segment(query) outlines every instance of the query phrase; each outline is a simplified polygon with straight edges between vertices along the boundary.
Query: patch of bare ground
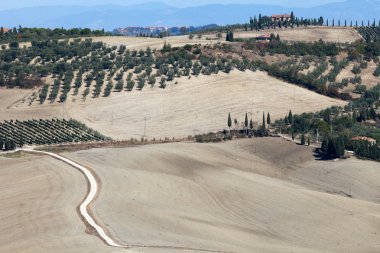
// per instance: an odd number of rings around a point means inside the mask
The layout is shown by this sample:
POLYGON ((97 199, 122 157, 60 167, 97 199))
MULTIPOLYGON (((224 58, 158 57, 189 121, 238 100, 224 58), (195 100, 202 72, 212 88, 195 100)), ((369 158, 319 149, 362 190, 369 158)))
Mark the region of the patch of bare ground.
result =
POLYGON ((144 50, 149 47, 152 49, 162 49, 165 43, 169 44, 173 47, 178 47, 183 46, 187 44, 203 44, 201 45, 213 44, 223 42, 223 40, 218 40, 215 36, 211 35, 207 35, 199 39, 196 35, 192 40, 187 36, 175 36, 163 38, 146 38, 138 37, 118 36, 114 36, 94 37, 92 38, 94 42, 99 42, 99 41, 111 46, 115 46, 126 45, 128 49, 133 49, 138 50, 142 49, 144 50))
POLYGON ((157 85, 153 88, 146 86, 142 91, 122 92, 107 98, 89 98, 85 101, 68 101, 64 104, 60 103, 15 107, 2 111, 0 119, 19 119, 65 117, 70 117, 78 120, 101 133, 119 140, 134 138, 140 139, 144 136, 149 139, 170 137, 185 138, 190 135, 212 131, 217 131, 227 127, 226 122, 228 113, 238 120, 243 121, 246 112, 250 113, 255 122, 262 117, 262 112, 269 112, 274 120, 282 117, 291 110, 296 113, 319 111, 333 105, 344 106, 345 102, 327 97, 271 77, 263 72, 240 71, 234 70, 229 74, 221 73, 217 75, 193 77, 189 78, 183 77, 169 84, 166 89, 160 89, 157 85))
POLYGON ((45 156, 25 155, 14 158, 0 157, 0 239, 0 252, 111 252, 98 238, 85 233, 86 228, 75 209, 85 196, 87 187, 84 177, 77 171, 61 162, 45 156))
POLYGON ((362 38, 359 34, 354 28, 336 27, 309 27, 305 28, 303 27, 291 29, 292 28, 282 29, 266 29, 262 31, 238 31, 234 33, 234 38, 253 38, 259 36, 273 33, 277 35, 278 33, 282 40, 293 41, 301 41, 312 42, 322 40, 330 42, 354 42, 362 38))
MULTIPOLYGON (((115 235, 126 244, 151 245, 167 245, 202 248, 236 252, 359 252, 375 252, 380 250, 378 229, 380 225, 380 218, 377 214, 380 210, 378 194, 379 182, 378 163, 363 161, 354 159, 332 162, 316 161, 312 149, 293 144, 278 138, 238 140, 238 162, 235 158, 235 141, 213 144, 178 143, 122 148, 88 150, 64 155, 93 169, 103 181, 102 190, 95 204, 95 209, 98 216, 110 229, 111 234, 115 235), (347 197, 351 193, 353 198, 347 197)), ((151 249, 143 248, 143 252, 169 252, 165 249, 151 249)))

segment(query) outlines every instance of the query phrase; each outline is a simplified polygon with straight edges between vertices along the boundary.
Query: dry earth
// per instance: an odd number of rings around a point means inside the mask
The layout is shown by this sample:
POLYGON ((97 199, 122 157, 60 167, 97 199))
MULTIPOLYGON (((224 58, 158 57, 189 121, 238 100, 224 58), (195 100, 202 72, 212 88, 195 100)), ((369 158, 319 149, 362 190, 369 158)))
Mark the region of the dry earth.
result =
POLYGON ((77 213, 76 208, 83 199, 87 190, 87 184, 81 173, 63 163, 47 157, 31 156, 27 155, 23 157, 9 158, 0 157, 0 239, 0 252, 113 252, 97 238, 85 233, 85 226, 77 213))
MULTIPOLYGON (((65 154, 63 155, 93 169, 102 180, 101 191, 93 206, 95 215, 120 243, 130 245, 191 247, 244 253, 257 252, 378 252, 380 248, 380 204, 380 176, 378 163, 353 159, 331 162, 315 160, 312 149, 302 147, 280 139, 265 138, 238 140, 238 161, 235 160, 235 141, 216 144, 181 143, 120 148, 96 149, 65 154), (353 198, 346 197, 350 190, 353 198)), ((1 165, 0 172, 0 219, 2 225, 0 229, 0 252, 122 252, 126 250, 105 247, 99 239, 84 232, 85 228, 75 209, 85 195, 86 185, 82 175, 74 169, 48 157, 26 156, 20 158, 0 158, 1 165)), ((183 252, 162 248, 133 248, 137 252, 183 252)))
POLYGON ((187 44, 200 44, 204 45, 209 44, 214 44, 225 40, 218 40, 215 36, 211 35, 207 35, 199 39, 196 35, 192 40, 187 36, 177 36, 162 38, 144 38, 138 37, 116 36, 94 37, 92 38, 94 42, 100 41, 107 44, 107 45, 114 46, 126 45, 128 49, 134 49, 138 50, 142 49, 145 50, 148 46, 152 49, 162 49, 165 43, 169 44, 173 47, 178 47, 183 46, 187 44))
POLYGON ((322 39, 329 42, 354 42, 357 40, 362 38, 356 30, 352 28, 348 28, 342 27, 341 28, 335 27, 311 27, 307 28, 298 28, 290 29, 292 28, 284 29, 272 29, 260 31, 238 31, 234 33, 234 38, 251 38, 263 35, 274 33, 275 35, 279 34, 279 35, 282 40, 293 41, 304 41, 309 42, 318 41, 322 39))
MULTIPOLYGON (((178 79, 178 84, 170 83, 165 90, 156 87, 152 88, 147 86, 141 91, 135 90, 131 92, 122 92, 107 98, 99 98, 73 102, 69 101, 64 104, 57 103, 53 104, 46 103, 42 105, 35 104, 30 107, 26 104, 1 111, 0 120, 8 119, 20 119, 61 117, 70 117, 81 121, 104 134, 117 139, 141 138, 144 134, 145 120, 146 116, 146 130, 145 134, 149 139, 169 137, 186 137, 190 135, 212 131, 216 131, 226 128, 227 115, 230 111, 232 116, 242 123, 246 112, 253 113, 253 119, 257 123, 259 113, 260 123, 262 118, 262 112, 270 112, 272 119, 281 118, 291 110, 295 113, 309 112, 321 110, 333 105, 343 106, 345 102, 326 97, 268 76, 265 72, 244 72, 234 71, 229 74, 221 73, 217 75, 193 77, 189 79, 185 78, 178 79)), ((2 107, 6 108, 11 101, 2 107)))
MULTIPOLYGON (((102 191, 95 205, 96 212, 114 236, 126 244, 154 245, 159 246, 171 245, 240 252, 376 252, 380 250, 379 238, 380 216, 379 180, 380 176, 378 163, 352 159, 344 161, 330 162, 316 161, 311 149, 298 146, 280 139, 266 139, 239 141, 239 161, 235 161, 235 142, 216 144, 193 144, 189 143, 169 144, 119 149, 100 149, 67 154, 64 155, 94 169, 103 180, 102 191), (353 198, 347 198, 345 194, 349 189, 351 184, 353 198)), ((166 249, 156 252, 168 252, 166 249)))

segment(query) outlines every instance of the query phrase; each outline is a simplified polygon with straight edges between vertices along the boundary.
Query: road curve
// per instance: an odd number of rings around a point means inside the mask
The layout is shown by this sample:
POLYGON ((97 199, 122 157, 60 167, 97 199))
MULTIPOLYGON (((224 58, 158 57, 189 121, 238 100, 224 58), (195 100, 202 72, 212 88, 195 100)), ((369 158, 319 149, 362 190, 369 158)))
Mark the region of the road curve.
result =
POLYGON ((126 249, 131 253, 136 253, 130 249, 134 248, 142 248, 163 249, 167 249, 183 251, 195 251, 199 252, 220 253, 235 253, 228 251, 212 250, 208 249, 179 246, 150 245, 121 245, 117 243, 109 236, 107 234, 101 226, 97 224, 88 212, 89 206, 90 204, 95 198, 99 188, 95 178, 91 171, 75 162, 71 160, 59 155, 54 153, 25 148, 23 149, 17 149, 8 153, 12 153, 20 151, 31 153, 46 155, 50 156, 67 164, 79 170, 85 175, 90 186, 89 192, 83 203, 80 206, 80 213, 81 215, 89 225, 97 231, 98 235, 106 244, 110 246, 115 247, 126 249))
POLYGON ((89 188, 89 192, 84 201, 80 206, 80 213, 82 216, 91 227, 95 229, 98 234, 101 238, 103 240, 110 246, 117 247, 123 247, 115 242, 112 238, 110 238, 101 226, 97 224, 88 212, 88 208, 90 204, 95 198, 98 191, 98 185, 95 178, 91 172, 86 168, 66 158, 61 156, 54 153, 34 150, 30 149, 19 149, 19 151, 23 151, 25 152, 41 154, 50 156, 56 159, 60 160, 81 171, 86 177, 88 181, 90 186, 89 188))

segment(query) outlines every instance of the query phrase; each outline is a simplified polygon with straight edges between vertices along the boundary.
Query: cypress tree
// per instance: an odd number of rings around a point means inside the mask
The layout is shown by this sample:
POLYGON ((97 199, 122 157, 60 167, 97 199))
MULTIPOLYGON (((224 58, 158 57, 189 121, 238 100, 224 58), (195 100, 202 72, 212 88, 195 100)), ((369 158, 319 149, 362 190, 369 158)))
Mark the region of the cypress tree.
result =
POLYGON ((253 124, 253 120, 251 119, 249 124, 249 128, 252 130, 254 126, 253 124))
POLYGON ((263 121, 262 128, 265 133, 266 130, 266 126, 265 117, 265 113, 263 113, 263 121))
POLYGON ((303 132, 302 131, 301 140, 301 145, 305 145, 305 136, 303 132))
POLYGON ((248 135, 248 127, 249 125, 248 116, 246 112, 245 118, 245 122, 244 123, 246 130, 246 135, 248 135))
POLYGON ((291 24, 293 25, 295 21, 294 14, 292 10, 291 15, 291 24))
POLYGON ((292 112, 290 109, 288 116, 288 120, 291 125, 293 121, 293 117, 292 112))
POLYGON ((269 129, 269 126, 271 123, 270 113, 268 112, 267 117, 267 121, 268 127, 269 129))
POLYGON ((227 123, 229 128, 231 128, 232 124, 232 122, 231 117, 229 112, 228 118, 228 122, 227 123))

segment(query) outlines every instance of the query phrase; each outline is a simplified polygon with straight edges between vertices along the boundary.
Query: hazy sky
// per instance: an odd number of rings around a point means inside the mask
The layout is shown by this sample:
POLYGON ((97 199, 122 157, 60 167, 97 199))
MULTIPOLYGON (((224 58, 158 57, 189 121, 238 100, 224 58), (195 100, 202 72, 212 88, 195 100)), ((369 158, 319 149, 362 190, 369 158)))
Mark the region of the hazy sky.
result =
POLYGON ((48 5, 89 5, 112 4, 127 5, 131 5, 150 2, 162 2, 171 5, 179 7, 184 7, 188 6, 201 5, 213 3, 225 4, 232 3, 240 3, 244 4, 249 3, 254 3, 267 4, 287 6, 299 6, 307 7, 329 3, 334 2, 341 2, 345 0, 319 0, 315 1, 303 0, 193 0, 189 1, 173 0, 135 0, 131 1, 127 0, 12 0, 1 0, 0 10, 18 8, 33 6, 48 5))

